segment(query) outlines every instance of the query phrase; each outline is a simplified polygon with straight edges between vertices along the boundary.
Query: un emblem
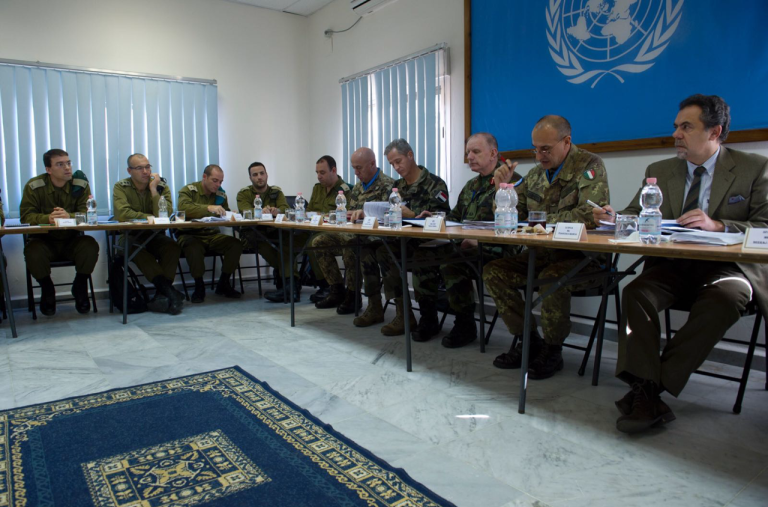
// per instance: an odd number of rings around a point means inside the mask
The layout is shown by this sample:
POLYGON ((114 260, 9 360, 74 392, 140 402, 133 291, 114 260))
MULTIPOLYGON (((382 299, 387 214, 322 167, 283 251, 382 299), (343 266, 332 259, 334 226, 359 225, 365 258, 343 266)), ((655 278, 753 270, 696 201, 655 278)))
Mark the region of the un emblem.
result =
POLYGON ((611 75, 623 83, 622 73, 641 73, 654 65, 654 61, 666 48, 680 21, 684 0, 592 0, 550 0, 546 9, 547 33, 550 54, 560 72, 568 77, 568 81, 575 84, 590 82, 593 88, 605 75, 611 75))

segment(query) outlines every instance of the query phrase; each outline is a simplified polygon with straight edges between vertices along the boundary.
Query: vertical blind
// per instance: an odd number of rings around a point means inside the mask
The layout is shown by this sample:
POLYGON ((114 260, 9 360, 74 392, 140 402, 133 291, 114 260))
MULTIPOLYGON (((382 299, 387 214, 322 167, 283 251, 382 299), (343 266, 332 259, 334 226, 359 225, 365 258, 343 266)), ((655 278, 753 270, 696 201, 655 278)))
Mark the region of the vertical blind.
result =
POLYGON ((29 179, 44 172, 43 155, 48 149, 59 148, 68 152, 75 170, 80 169, 87 175, 101 215, 111 213, 112 188, 116 181, 127 177, 127 157, 135 152, 145 154, 156 172, 167 179, 173 196, 186 182, 200 180, 204 166, 219 161, 218 137, 217 88, 215 84, 95 72, 0 63, 0 164, 5 216, 18 217, 23 187, 29 179))
POLYGON ((360 147, 370 147, 376 155, 377 163, 388 175, 394 174, 384 155, 384 149, 394 139, 405 138, 413 148, 416 161, 448 182, 447 145, 447 103, 448 97, 447 47, 444 43, 427 50, 341 80, 342 108, 342 144, 343 176, 346 181, 353 182, 355 177, 350 165, 350 154, 360 147))

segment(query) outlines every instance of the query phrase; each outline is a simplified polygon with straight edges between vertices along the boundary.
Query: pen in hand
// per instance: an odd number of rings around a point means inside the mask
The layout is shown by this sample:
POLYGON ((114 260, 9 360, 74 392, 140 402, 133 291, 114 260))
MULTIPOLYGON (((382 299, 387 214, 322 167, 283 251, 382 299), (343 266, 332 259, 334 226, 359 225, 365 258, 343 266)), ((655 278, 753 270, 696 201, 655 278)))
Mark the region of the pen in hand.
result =
POLYGON ((603 210, 606 214, 610 216, 614 216, 614 214, 595 203, 590 200, 587 200, 587 203, 594 208, 597 209, 603 210))

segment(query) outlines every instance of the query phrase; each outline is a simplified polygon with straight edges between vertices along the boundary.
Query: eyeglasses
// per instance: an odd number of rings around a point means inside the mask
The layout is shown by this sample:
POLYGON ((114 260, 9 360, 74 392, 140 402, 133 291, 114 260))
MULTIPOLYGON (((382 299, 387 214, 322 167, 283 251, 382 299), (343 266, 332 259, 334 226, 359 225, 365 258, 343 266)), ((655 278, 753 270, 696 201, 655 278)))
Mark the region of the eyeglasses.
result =
POLYGON ((151 164, 147 164, 149 165, 141 166, 130 167, 128 168, 132 170, 147 171, 151 171, 153 166, 151 164))
POLYGON ((536 148, 532 149, 531 152, 535 155, 537 154, 546 155, 550 154, 555 146, 556 146, 565 139, 566 135, 565 137, 561 138, 558 142, 551 146, 546 146, 540 149, 536 148))
POLYGON ((55 167, 60 168, 68 167, 72 167, 72 163, 71 161, 67 161, 65 162, 58 162, 54 164, 55 167))

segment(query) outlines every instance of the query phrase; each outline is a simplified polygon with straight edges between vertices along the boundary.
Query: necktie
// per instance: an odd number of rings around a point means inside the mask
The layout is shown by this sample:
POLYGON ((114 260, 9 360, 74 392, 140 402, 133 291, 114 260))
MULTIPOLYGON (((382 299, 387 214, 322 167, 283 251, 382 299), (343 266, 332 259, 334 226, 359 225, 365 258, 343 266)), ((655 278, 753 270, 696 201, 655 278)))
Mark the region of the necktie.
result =
POLYGON ((682 213, 684 214, 692 210, 699 208, 699 196, 701 181, 701 175, 705 172, 705 168, 703 166, 699 166, 694 171, 694 177, 688 192, 682 213))

